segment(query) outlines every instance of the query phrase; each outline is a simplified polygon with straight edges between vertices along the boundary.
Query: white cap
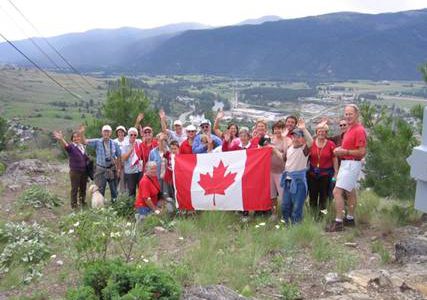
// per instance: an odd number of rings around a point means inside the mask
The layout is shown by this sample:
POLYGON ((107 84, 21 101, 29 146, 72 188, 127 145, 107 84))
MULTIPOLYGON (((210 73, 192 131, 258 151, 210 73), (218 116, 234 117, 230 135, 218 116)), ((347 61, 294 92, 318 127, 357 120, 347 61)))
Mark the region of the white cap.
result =
POLYGON ((105 125, 102 127, 102 131, 112 131, 112 129, 110 125, 105 125))
POLYGON ((185 128, 187 132, 188 131, 196 131, 197 129, 194 125, 190 124, 192 125, 189 125, 185 128))
POLYGON ((182 126, 183 125, 181 121, 179 120, 175 120, 173 123, 173 125, 177 125, 182 126))
POLYGON ((200 126, 204 124, 209 124, 207 125, 211 126, 211 124, 210 120, 206 119, 205 119, 200 122, 200 126))
POLYGON ((124 126, 120 125, 121 126, 116 127, 115 132, 119 131, 117 130, 123 130, 126 134, 126 128, 124 126))
POLYGON ((132 127, 128 129, 128 134, 132 133, 132 132, 137 134, 138 136, 138 130, 134 127, 132 127))

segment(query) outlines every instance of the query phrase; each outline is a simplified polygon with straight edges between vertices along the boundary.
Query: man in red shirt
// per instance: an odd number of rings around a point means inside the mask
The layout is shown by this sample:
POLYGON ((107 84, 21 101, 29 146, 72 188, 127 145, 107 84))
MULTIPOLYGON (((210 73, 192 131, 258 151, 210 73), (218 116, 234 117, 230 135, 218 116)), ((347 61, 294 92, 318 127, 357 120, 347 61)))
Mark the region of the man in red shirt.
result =
POLYGON ((354 215, 357 202, 356 186, 361 170, 361 160, 366 154, 366 146, 367 142, 365 128, 359 123, 359 109, 355 104, 350 104, 345 106, 344 117, 347 122, 348 126, 347 132, 345 133, 340 147, 335 148, 334 154, 341 159, 341 165, 339 170, 335 187, 333 193, 335 201, 336 211, 336 219, 326 230, 331 232, 344 230, 344 226, 355 226, 354 215), (346 194, 348 202, 348 210, 347 215, 344 219, 344 193, 346 194))
POLYGON ((135 203, 135 207, 139 215, 138 217, 142 219, 152 213, 160 214, 159 205, 159 201, 160 185, 157 176, 157 163, 154 161, 149 161, 146 165, 145 173, 139 183, 139 187, 135 203))

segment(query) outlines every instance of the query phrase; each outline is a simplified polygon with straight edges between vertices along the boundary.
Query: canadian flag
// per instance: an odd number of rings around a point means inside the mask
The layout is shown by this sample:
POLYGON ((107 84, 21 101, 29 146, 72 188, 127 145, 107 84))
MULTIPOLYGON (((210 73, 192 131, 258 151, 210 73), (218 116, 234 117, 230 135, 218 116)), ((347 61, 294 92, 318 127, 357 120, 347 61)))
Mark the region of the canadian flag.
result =
POLYGON ((177 203, 179 209, 190 210, 233 210, 237 211, 270 210, 272 205, 270 198, 270 186, 271 148, 255 149, 203 154, 191 154, 177 155, 175 159, 173 173, 177 203))

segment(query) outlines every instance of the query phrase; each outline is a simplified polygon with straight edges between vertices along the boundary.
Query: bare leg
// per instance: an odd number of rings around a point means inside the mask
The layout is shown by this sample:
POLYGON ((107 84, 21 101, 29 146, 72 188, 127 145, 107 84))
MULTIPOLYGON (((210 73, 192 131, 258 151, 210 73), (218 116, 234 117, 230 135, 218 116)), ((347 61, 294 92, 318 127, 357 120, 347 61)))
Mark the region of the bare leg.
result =
POLYGON ((344 215, 344 199, 343 194, 344 190, 338 187, 335 187, 333 191, 334 198, 335 200, 336 214, 336 218, 342 220, 344 215))
POLYGON ((357 196, 356 189, 354 189, 350 192, 346 191, 347 198, 348 202, 348 215, 353 216, 354 216, 355 211, 357 203, 357 196))

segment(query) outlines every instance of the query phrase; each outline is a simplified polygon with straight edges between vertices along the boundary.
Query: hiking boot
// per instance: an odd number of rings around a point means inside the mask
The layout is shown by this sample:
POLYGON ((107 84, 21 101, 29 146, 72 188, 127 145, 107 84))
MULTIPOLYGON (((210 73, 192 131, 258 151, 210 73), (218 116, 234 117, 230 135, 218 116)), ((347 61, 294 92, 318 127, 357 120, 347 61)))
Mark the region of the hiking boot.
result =
POLYGON ((343 222, 339 222, 335 221, 334 222, 328 225, 325 229, 326 232, 339 232, 344 231, 344 227, 343 222))
POLYGON ((344 218, 343 221, 344 226, 349 227, 355 227, 356 223, 355 225, 355 221, 354 219, 350 219, 344 218))

